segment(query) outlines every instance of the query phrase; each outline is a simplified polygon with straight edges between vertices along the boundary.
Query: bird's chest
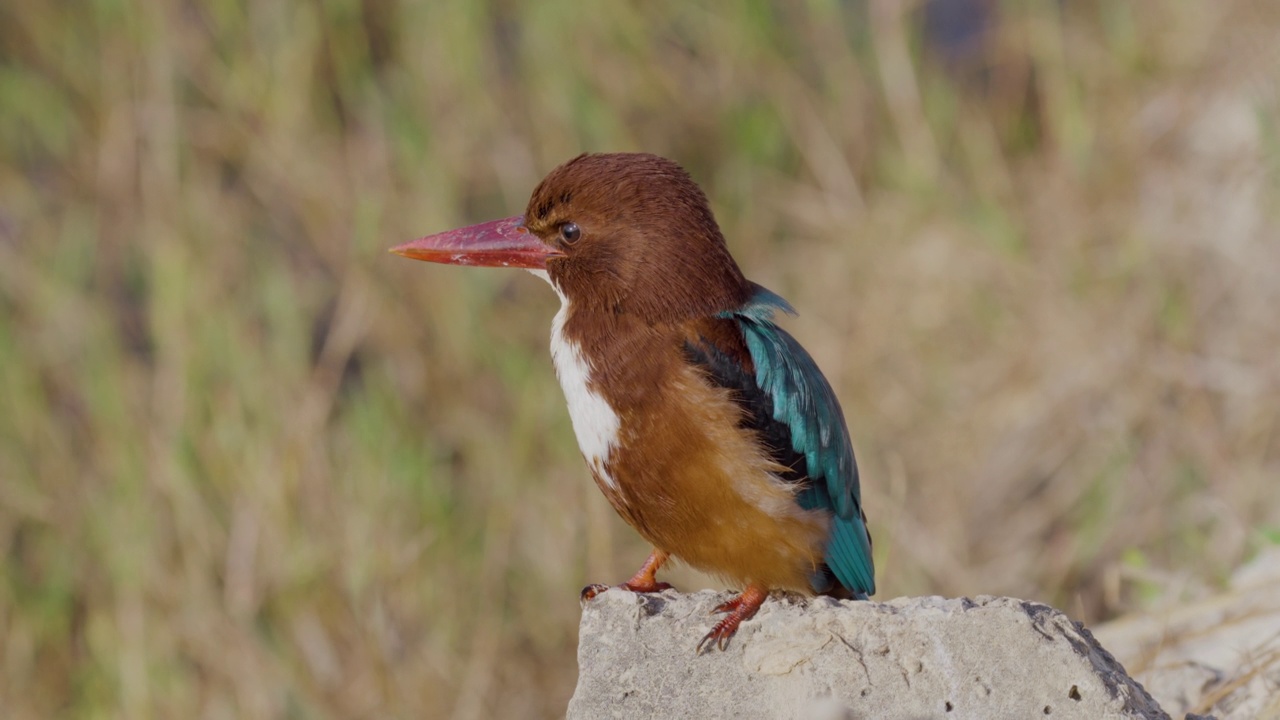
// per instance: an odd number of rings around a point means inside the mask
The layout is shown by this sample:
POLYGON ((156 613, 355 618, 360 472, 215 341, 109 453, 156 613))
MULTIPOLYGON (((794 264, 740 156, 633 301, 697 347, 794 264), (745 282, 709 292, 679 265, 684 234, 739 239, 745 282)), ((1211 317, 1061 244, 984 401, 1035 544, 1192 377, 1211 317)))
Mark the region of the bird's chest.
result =
POLYGON ((583 354, 582 349, 565 331, 567 304, 557 315, 553 323, 551 337, 551 353, 555 370, 565 396, 572 424, 581 451, 602 489, 617 506, 621 500, 620 491, 609 469, 609 461, 618 446, 621 425, 620 416, 594 385, 593 369, 583 354))

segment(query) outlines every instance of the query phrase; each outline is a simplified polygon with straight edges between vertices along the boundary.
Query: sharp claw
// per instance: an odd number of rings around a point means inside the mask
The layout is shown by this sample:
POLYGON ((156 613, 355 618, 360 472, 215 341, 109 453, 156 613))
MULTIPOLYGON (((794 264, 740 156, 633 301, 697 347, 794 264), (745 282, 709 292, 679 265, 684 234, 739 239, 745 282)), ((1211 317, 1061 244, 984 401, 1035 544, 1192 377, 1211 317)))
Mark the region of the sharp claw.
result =
POLYGON ((729 613, 726 617, 719 620, 697 645, 696 654, 700 656, 704 651, 712 649, 726 650, 742 622, 754 616, 767 596, 768 591, 761 586, 750 585, 744 592, 714 608, 712 613, 729 613))
POLYGON ((736 633, 740 620, 735 622, 735 618, 725 618, 719 622, 701 639, 696 648, 695 655, 699 656, 708 650, 717 649, 723 652, 728 648, 732 637, 736 633))
MULTIPOLYGON (((706 648, 708 640, 712 638, 715 631, 714 629, 708 633, 701 639, 696 647, 695 656, 701 656, 706 648)), ((714 642, 710 647, 715 647, 714 642)))
POLYGON ((601 584, 591 584, 583 588, 580 594, 580 602, 584 603, 594 599, 596 597, 609 589, 609 586, 601 584))
POLYGON ((710 614, 727 613, 734 611, 741 605, 741 596, 738 596, 717 606, 711 610, 710 614))

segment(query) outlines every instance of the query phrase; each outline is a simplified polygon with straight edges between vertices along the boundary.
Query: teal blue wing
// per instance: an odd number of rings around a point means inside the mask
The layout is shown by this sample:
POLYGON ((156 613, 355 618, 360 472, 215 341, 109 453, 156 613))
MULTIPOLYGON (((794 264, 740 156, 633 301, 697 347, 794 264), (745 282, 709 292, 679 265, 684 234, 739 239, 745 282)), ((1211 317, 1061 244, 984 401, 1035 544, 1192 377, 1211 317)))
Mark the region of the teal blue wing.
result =
MULTIPOLYGON (((754 377, 733 379, 721 368, 722 383, 737 386, 745 409, 757 416, 754 423, 766 441, 775 444, 775 458, 790 469, 801 486, 796 499, 806 509, 825 509, 833 514, 825 562, 839 584, 856 595, 875 593, 875 587, 871 543, 862 506, 857 466, 842 410, 833 390, 809 354, 793 337, 772 322, 775 311, 795 312, 784 299, 757 285, 755 294, 742 308, 721 314, 720 318, 736 320, 754 368, 754 377)), ((821 577, 814 577, 815 590, 824 591, 821 577)))

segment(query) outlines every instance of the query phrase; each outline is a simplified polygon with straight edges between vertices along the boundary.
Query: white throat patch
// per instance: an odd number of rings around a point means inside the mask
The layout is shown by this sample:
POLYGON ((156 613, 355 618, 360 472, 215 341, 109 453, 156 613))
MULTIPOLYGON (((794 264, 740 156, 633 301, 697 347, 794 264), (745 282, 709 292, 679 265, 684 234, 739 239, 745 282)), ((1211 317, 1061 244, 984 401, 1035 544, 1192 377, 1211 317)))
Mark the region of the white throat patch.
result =
POLYGON ((551 335, 551 353, 555 369, 567 402, 572 424, 584 459, 606 485, 616 491, 618 487, 606 468, 609 456, 618 441, 620 418, 604 397, 591 389, 591 367, 582 354, 578 345, 563 333, 570 305, 569 301, 543 270, 530 270, 531 273, 547 281, 559 295, 562 305, 553 321, 551 335))

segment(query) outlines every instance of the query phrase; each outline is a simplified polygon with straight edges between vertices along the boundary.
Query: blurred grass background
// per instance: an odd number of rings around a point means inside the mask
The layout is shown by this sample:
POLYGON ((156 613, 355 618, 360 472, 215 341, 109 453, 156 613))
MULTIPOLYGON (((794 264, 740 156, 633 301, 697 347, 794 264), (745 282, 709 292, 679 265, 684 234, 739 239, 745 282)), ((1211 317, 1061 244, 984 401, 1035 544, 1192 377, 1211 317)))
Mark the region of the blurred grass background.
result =
MULTIPOLYGON (((578 588, 628 577, 647 550, 607 507, 583 469, 546 350, 556 298, 527 274, 425 266, 386 255, 386 247, 431 231, 521 211, 532 186, 550 168, 584 150, 645 150, 678 159, 705 186, 744 271, 801 308, 789 328, 812 350, 841 395, 860 460, 882 594, 1010 594, 1054 603, 1087 622, 1206 591, 1262 544, 1280 540, 1280 141, 1277 88, 1280 6, 1266 2, 988 2, 986 17, 955 13, 957 2, 630 3, 283 0, 271 3, 6 0, 0 12, 0 714, 7 718, 551 717, 561 714, 574 682, 578 588)), ((715 583, 677 570, 677 586, 695 590, 715 583)))

